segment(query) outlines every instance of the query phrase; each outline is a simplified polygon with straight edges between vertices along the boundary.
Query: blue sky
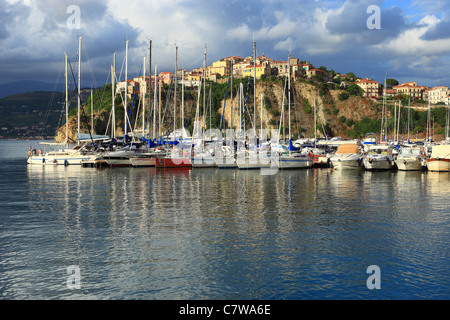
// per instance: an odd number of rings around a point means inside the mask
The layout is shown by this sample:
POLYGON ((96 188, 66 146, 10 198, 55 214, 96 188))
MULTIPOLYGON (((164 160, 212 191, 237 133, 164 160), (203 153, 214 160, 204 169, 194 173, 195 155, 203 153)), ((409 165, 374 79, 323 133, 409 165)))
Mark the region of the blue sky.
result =
POLYGON ((148 39, 152 39, 152 65, 158 64, 158 71, 173 71, 175 59, 175 43, 179 48, 179 66, 189 70, 203 65, 204 46, 207 45, 207 65, 231 54, 244 57, 252 55, 252 40, 256 41, 258 53, 279 60, 286 60, 290 50, 292 56, 341 73, 353 72, 360 77, 368 77, 381 82, 386 75, 401 82, 416 81, 421 85, 431 86, 442 85, 450 86, 450 2, 442 0, 401 0, 341 0, 337 1, 315 0, 193 0, 139 1, 107 0, 2 0, 0 4, 0 14, 2 21, 0 28, 0 83, 22 80, 38 80, 54 83, 63 71, 64 52, 68 52, 71 62, 75 61, 79 36, 83 36, 83 84, 87 86, 107 84, 113 52, 117 52, 117 73, 121 74, 124 59, 125 41, 129 39, 129 76, 139 75, 144 55, 148 54, 148 39), (373 5, 380 7, 380 29, 368 29, 366 23, 371 15, 366 9, 373 5), (70 29, 66 23, 71 16, 66 9, 74 4, 80 8, 80 24, 78 29, 70 29))

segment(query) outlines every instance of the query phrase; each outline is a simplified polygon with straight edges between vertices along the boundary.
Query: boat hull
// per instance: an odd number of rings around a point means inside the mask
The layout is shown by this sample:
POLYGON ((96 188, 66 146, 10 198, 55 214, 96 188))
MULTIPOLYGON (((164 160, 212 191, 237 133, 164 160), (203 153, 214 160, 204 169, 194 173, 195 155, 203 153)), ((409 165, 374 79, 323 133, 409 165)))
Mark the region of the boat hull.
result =
POLYGON ((422 161, 419 159, 415 159, 417 158, 411 159, 407 158, 403 159, 400 158, 395 161, 398 170, 405 171, 418 171, 422 170, 422 161))
POLYGON ((363 165, 361 160, 354 159, 350 159, 332 158, 331 161, 333 168, 339 170, 357 170, 363 168, 363 165))
POLYGON ((155 159, 157 158, 151 157, 136 157, 134 158, 130 158, 131 165, 134 167, 155 167, 155 159))
POLYGON ((430 158, 432 159, 428 159, 426 163, 427 164, 427 168, 429 171, 444 172, 450 172, 450 159, 444 159, 430 158))
POLYGON ((389 158, 369 158, 364 158, 363 162, 365 169, 370 170, 389 170, 393 168, 393 161, 388 159, 389 158))
POLYGON ((212 157, 206 157, 208 158, 202 157, 195 157, 191 158, 192 167, 197 168, 210 168, 218 166, 216 164, 216 163, 212 157))
POLYGON ((259 156, 247 156, 242 158, 238 156, 237 163, 238 169, 253 169, 270 168, 271 166, 271 161, 270 157, 264 156, 259 157, 259 156))
POLYGON ((314 164, 314 159, 306 156, 304 157, 286 157, 280 156, 278 160, 278 167, 281 169, 292 169, 311 168, 314 164))
POLYGON ((80 165, 83 163, 82 162, 91 160, 91 157, 87 156, 76 155, 72 156, 69 155, 65 156, 31 156, 27 159, 27 163, 29 164, 38 165, 80 165))
POLYGON ((238 168, 238 166, 234 157, 230 156, 228 157, 224 157, 216 158, 215 162, 216 166, 220 169, 233 169, 238 168))
POLYGON ((106 163, 111 167, 130 167, 131 165, 130 159, 128 158, 105 158, 106 163))
POLYGON ((158 168, 191 168, 192 164, 189 158, 156 158, 155 161, 155 167, 158 168))

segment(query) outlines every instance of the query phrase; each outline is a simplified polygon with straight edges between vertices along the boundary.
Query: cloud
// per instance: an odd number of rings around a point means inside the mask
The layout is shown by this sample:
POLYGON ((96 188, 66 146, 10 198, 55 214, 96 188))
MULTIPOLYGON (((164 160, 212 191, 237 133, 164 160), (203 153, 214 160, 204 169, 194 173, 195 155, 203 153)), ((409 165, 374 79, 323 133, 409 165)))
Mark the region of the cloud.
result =
POLYGON ((5 23, 7 29, 0 27, 0 67, 2 71, 0 82, 4 82, 14 77, 19 78, 37 78, 43 80, 53 80, 64 58, 64 52, 68 53, 71 61, 76 61, 78 45, 78 37, 83 35, 83 58, 86 63, 86 54, 90 58, 92 73, 100 71, 104 73, 109 71, 108 64, 111 60, 104 57, 112 56, 111 51, 119 51, 125 49, 124 40, 127 36, 132 46, 138 46, 138 30, 125 21, 115 20, 104 1, 91 1, 83 0, 79 1, 65 0, 29 0, 31 1, 0 2, 0 14, 10 23, 5 23), (67 8, 74 3, 81 9, 80 29, 70 29, 67 25, 67 21, 71 14, 67 12, 67 8))
POLYGON ((329 15, 326 24, 326 28, 330 34, 344 36, 352 37, 356 42, 370 45, 383 42, 390 38, 395 38, 401 31, 405 29, 406 25, 401 9, 397 7, 387 8, 380 9, 380 29, 369 29, 367 26, 367 21, 374 14, 370 9, 367 13, 369 6, 376 5, 376 1, 370 0, 363 1, 346 1, 341 9, 335 11, 329 15))
POLYGON ((450 18, 448 17, 447 17, 434 24, 422 35, 421 39, 426 40, 432 40, 449 39, 450 37, 450 32, 449 34, 450 26, 450 18))

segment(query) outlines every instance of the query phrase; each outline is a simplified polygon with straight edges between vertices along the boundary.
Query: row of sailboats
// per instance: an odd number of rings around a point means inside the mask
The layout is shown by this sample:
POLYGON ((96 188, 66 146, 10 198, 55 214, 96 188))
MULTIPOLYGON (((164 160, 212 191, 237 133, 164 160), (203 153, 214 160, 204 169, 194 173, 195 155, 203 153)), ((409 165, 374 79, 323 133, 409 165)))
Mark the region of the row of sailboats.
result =
MULTIPOLYGON (((73 149, 68 148, 69 126, 68 114, 69 102, 68 95, 69 65, 67 52, 65 53, 66 85, 66 134, 65 143, 67 147, 63 150, 37 153, 31 151, 27 162, 31 164, 95 165, 106 164, 111 167, 124 166, 168 168, 173 167, 184 167, 193 168, 208 167, 250 169, 276 168, 281 169, 297 169, 314 167, 314 158, 303 149, 294 147, 291 138, 291 74, 289 69, 286 85, 283 89, 283 100, 278 131, 272 130, 270 140, 265 137, 262 123, 263 97, 261 95, 261 128, 259 137, 256 132, 256 94, 254 94, 253 128, 245 132, 245 117, 252 120, 247 111, 247 96, 244 103, 240 102, 240 126, 237 134, 222 138, 222 118, 220 128, 214 136, 206 134, 206 45, 204 57, 203 81, 199 81, 193 133, 190 137, 184 127, 184 80, 182 86, 181 129, 177 129, 177 72, 175 72, 173 119, 173 133, 164 139, 157 140, 153 137, 161 136, 161 102, 157 103, 158 82, 155 76, 153 102, 152 106, 149 93, 148 117, 153 116, 153 129, 153 134, 150 134, 150 127, 145 120, 145 95, 142 99, 142 129, 140 133, 132 128, 128 111, 128 41, 126 42, 125 57, 124 135, 121 139, 115 136, 115 79, 115 52, 111 73, 112 94, 111 129, 111 137, 103 136, 103 143, 98 143, 91 131, 84 145, 80 141, 81 89, 81 38, 80 36, 78 59, 78 129, 77 144, 73 149), (288 100, 287 105, 288 139, 281 140, 281 129, 285 119, 285 96, 288 100), (200 118, 200 100, 203 84, 203 119, 200 118), (155 117, 159 113, 159 122, 155 117), (158 124, 159 132, 155 132, 158 124)), ((369 170, 385 170, 397 166, 399 170, 418 170, 422 168, 425 160, 423 149, 412 147, 396 148, 386 143, 368 145, 363 154, 361 146, 341 146, 333 157, 328 158, 335 168, 364 167, 369 170)), ((450 152, 444 151, 445 147, 433 146, 437 153, 429 159, 429 170, 444 170, 450 163, 449 157, 450 152)), ((253 77, 254 93, 256 93, 256 43, 253 42, 253 77)), ((176 47, 175 69, 178 70, 178 47, 176 47)), ((144 56, 143 63, 143 79, 145 79, 146 61, 144 56)), ((151 40, 149 65, 151 75, 151 40)), ((243 97, 243 87, 241 82, 240 93, 243 97)), ((234 108, 232 103, 232 122, 234 108)), ((233 81, 232 72, 229 81, 233 81)), ((225 113, 226 97, 223 109, 225 113)), ((383 125, 387 122, 382 122, 382 137, 383 125)), ((211 130, 211 119, 209 123, 211 130)))

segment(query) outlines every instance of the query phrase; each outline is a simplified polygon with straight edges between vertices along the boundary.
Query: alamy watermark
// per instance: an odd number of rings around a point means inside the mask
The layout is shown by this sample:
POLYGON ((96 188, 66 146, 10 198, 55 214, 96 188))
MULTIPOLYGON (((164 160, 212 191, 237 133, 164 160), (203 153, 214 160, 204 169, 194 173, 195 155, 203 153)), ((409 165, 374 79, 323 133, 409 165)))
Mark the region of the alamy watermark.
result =
POLYGON ((380 29, 381 29, 381 10, 379 6, 375 5, 370 5, 367 9, 367 14, 371 14, 371 15, 368 19, 367 18, 366 25, 369 30, 380 29))
POLYGON ((377 289, 377 290, 381 289, 381 270, 379 266, 375 265, 372 265, 368 267, 366 272, 367 274, 371 274, 368 278, 366 284, 368 289, 371 290, 377 289))
POLYGON ((75 5, 71 5, 66 9, 67 14, 71 14, 70 15, 66 21, 66 25, 69 30, 77 30, 81 29, 81 11, 79 6, 75 5))
POLYGON ((71 290, 80 289, 81 289, 81 274, 80 267, 76 265, 72 265, 67 268, 67 273, 69 276, 67 279, 67 288, 71 290))

